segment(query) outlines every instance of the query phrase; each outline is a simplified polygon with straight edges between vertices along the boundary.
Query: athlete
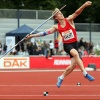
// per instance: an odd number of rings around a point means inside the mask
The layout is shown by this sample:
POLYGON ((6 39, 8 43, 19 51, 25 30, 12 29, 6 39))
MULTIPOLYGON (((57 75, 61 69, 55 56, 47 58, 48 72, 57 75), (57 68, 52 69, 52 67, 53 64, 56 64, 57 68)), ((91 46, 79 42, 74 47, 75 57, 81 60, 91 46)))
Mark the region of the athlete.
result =
POLYGON ((33 34, 26 37, 26 40, 30 38, 35 37, 43 36, 51 34, 57 31, 58 32, 59 32, 62 38, 63 44, 63 45, 65 52, 69 54, 71 59, 71 63, 70 66, 68 66, 62 74, 63 75, 59 76, 57 80, 58 80, 56 86, 57 84, 57 86, 59 89, 64 79, 67 75, 71 73, 76 66, 76 64, 78 65, 82 72, 85 78, 89 80, 90 81, 94 81, 95 78, 93 77, 85 71, 83 63, 80 57, 79 56, 78 49, 77 36, 75 27, 74 22, 73 20, 79 15, 80 15, 83 10, 87 7, 92 5, 92 2, 90 1, 88 1, 86 2, 78 9, 71 15, 66 18, 65 18, 61 12, 58 8, 55 9, 52 14, 55 14, 53 18, 59 23, 57 24, 52 26, 51 28, 44 32, 40 32, 37 34, 33 34))

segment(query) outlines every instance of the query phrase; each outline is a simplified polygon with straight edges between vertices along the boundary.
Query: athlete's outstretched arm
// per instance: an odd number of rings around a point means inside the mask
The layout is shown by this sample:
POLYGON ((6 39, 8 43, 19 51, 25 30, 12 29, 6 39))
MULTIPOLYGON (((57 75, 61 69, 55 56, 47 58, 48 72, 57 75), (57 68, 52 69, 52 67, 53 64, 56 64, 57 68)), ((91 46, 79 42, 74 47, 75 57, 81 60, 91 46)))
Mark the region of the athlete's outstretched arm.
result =
POLYGON ((56 30, 56 25, 53 25, 52 27, 44 32, 40 32, 36 34, 33 34, 26 36, 26 40, 27 40, 33 37, 37 37, 44 36, 54 33, 57 29, 56 30))
POLYGON ((80 15, 83 10, 87 7, 92 5, 92 2, 90 1, 85 2, 80 8, 78 8, 72 15, 68 16, 67 20, 68 19, 69 20, 73 20, 79 15, 80 15))

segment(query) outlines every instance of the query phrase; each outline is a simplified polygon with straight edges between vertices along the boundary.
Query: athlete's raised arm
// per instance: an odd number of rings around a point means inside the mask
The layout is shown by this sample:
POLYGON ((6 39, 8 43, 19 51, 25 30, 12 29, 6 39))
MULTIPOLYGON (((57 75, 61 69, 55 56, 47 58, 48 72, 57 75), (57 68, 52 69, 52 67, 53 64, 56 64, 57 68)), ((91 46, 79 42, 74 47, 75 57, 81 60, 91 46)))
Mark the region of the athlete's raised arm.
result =
POLYGON ((92 5, 92 2, 90 1, 85 2, 80 8, 79 8, 71 15, 67 17, 69 18, 67 18, 70 22, 70 20, 74 20, 78 15, 80 15, 83 10, 87 7, 92 5))

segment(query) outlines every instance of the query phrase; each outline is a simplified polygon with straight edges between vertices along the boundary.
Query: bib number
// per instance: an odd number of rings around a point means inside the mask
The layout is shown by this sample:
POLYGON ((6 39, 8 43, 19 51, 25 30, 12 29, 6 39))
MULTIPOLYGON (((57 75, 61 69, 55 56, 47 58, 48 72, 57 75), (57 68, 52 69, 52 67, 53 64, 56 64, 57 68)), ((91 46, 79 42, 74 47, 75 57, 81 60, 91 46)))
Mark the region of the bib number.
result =
POLYGON ((70 39, 74 38, 74 34, 72 30, 67 30, 69 31, 62 32, 63 39, 66 41, 66 40, 70 40, 70 39))

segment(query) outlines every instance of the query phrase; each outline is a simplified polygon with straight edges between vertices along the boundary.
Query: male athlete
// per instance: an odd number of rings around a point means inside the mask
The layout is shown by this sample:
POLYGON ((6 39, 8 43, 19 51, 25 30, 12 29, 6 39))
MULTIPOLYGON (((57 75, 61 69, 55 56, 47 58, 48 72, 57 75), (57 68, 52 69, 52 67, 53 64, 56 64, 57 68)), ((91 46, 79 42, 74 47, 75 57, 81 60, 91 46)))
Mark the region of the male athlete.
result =
POLYGON ((77 36, 75 26, 73 20, 79 15, 80 15, 83 10, 87 7, 92 5, 92 2, 90 1, 88 1, 86 2, 78 9, 71 15, 66 18, 65 18, 61 12, 62 11, 57 11, 60 9, 56 8, 53 12, 53 14, 55 14, 53 18, 59 23, 57 24, 52 26, 51 28, 44 32, 40 32, 37 34, 33 34, 29 36, 26 37, 26 39, 33 38, 31 37, 36 37, 48 35, 53 33, 57 31, 58 32, 59 32, 62 37, 63 45, 65 52, 69 54, 71 59, 71 63, 70 66, 67 67, 61 76, 58 77, 57 86, 59 89, 65 77, 72 72, 76 65, 77 64, 81 70, 85 78, 89 80, 90 81, 94 81, 95 78, 93 77, 85 71, 83 63, 79 56, 78 51, 77 36))

